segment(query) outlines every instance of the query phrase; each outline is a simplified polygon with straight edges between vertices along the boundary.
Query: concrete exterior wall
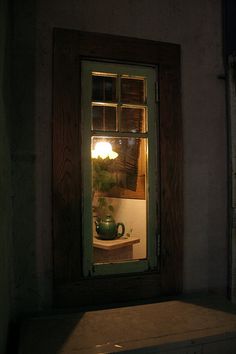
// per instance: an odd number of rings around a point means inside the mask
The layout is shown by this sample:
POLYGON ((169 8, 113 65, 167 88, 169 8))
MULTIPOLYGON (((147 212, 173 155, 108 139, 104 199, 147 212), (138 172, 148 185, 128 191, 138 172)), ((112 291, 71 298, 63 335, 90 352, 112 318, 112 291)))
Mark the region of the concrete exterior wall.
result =
POLYGON ((20 308, 38 308, 50 305, 52 264, 51 253, 51 153, 52 79, 52 33, 54 27, 71 28, 85 31, 100 32, 181 44, 182 100, 184 143, 184 220, 185 224, 184 239, 184 292, 211 290, 224 293, 227 285, 227 178, 226 158, 227 154, 225 100, 225 83, 217 77, 223 74, 221 0, 201 0, 197 1, 179 0, 85 0, 58 1, 52 0, 24 1, 24 7, 20 0, 15 0, 16 19, 15 24, 15 65, 15 81, 17 89, 15 97, 15 126, 13 130, 15 155, 14 176, 16 196, 15 203, 15 222, 18 226, 15 230, 15 248, 17 252, 15 261, 17 289, 16 298, 20 308))
POLYGON ((35 2, 28 0, 21 2, 17 0, 12 2, 12 8, 11 10, 13 18, 12 35, 12 48, 11 57, 12 61, 11 84, 11 89, 12 102, 14 102, 11 107, 11 143, 12 165, 13 205, 13 257, 12 259, 14 270, 13 312, 16 316, 23 313, 38 310, 40 300, 39 279, 39 272, 37 266, 36 248, 37 250, 36 229, 37 226, 35 212, 36 214, 35 201, 36 196, 35 177, 35 161, 36 157, 35 138, 37 134, 35 130, 36 115, 35 110, 35 29, 35 2))
POLYGON ((5 353, 9 322, 11 314, 10 299, 10 284, 11 276, 10 267, 11 233, 11 174, 10 151, 10 146, 8 126, 7 122, 9 113, 8 106, 7 92, 9 88, 7 84, 7 79, 6 74, 9 73, 9 67, 7 63, 8 18, 7 1, 1 1, 0 6, 0 167, 0 247, 0 353, 5 353))

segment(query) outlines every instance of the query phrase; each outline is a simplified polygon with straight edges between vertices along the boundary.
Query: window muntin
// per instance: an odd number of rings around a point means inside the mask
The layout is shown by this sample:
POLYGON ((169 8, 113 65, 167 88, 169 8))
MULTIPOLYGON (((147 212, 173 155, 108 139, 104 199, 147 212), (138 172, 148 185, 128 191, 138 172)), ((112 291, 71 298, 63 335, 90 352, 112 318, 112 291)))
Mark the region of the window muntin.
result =
MULTIPOLYGON (((84 161, 84 190, 84 252, 87 256, 84 260, 84 274, 109 274, 143 270, 154 267, 156 263, 156 203, 156 136, 155 109, 155 78, 156 72, 154 68, 83 61, 82 69, 83 137, 83 155, 89 156, 95 148, 97 142, 110 142, 112 150, 119 156, 113 159, 97 157, 84 161), (110 252, 99 249, 102 242, 104 247, 110 247, 116 240, 104 240, 102 236, 96 232, 97 228, 94 221, 111 213, 116 224, 120 223, 125 225, 124 235, 118 240, 134 240, 131 253, 124 252, 126 245, 117 252, 110 252), (103 186, 98 188, 99 183, 96 179, 101 171, 102 165, 103 186), (101 216, 102 206, 109 211, 101 216), (91 146, 89 142, 89 135, 91 139, 91 146), (151 149, 153 154, 148 154, 151 149)), ((121 228, 120 224, 116 234, 120 234, 121 228)))

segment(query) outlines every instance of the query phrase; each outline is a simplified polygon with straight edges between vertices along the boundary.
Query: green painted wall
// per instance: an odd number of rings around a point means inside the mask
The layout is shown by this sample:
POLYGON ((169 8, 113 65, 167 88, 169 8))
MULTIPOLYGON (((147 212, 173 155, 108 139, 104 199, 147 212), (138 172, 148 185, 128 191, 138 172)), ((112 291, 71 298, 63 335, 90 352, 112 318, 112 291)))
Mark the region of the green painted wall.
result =
POLYGON ((7 120, 8 116, 7 103, 8 79, 7 81, 8 67, 6 52, 7 36, 7 0, 0 1, 0 354, 5 353, 6 344, 9 320, 10 318, 10 301, 9 297, 10 293, 10 273, 9 269, 10 261, 11 219, 11 175, 10 152, 10 147, 7 120))

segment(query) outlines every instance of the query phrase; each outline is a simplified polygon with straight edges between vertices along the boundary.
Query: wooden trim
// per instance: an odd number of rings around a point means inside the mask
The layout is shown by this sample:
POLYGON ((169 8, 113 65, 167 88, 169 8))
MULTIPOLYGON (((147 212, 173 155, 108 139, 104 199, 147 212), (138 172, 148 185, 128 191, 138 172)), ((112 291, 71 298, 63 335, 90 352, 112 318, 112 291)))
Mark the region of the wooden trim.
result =
POLYGON ((81 239, 76 236, 81 234, 81 170, 80 147, 81 143, 80 130, 80 67, 78 57, 76 53, 77 49, 76 42, 73 42, 73 38, 63 43, 65 45, 61 46, 61 37, 59 33, 55 32, 54 45, 53 88, 53 233, 54 255, 54 279, 59 282, 66 283, 80 279, 81 271, 81 260, 78 254, 81 247, 81 239))
POLYGON ((65 45, 71 47, 75 44, 74 50, 78 56, 86 58, 103 59, 109 61, 113 60, 116 62, 124 62, 127 64, 136 62, 153 65, 160 64, 166 64, 178 66, 179 62, 179 56, 180 46, 176 44, 172 44, 128 37, 97 33, 55 28, 54 31, 54 43, 57 43, 57 47, 65 50, 65 45))
POLYGON ((160 295, 160 275, 154 272, 152 273, 142 274, 111 277, 84 279, 78 282, 71 284, 57 286, 54 296, 54 307, 72 307, 74 308, 84 306, 107 304, 112 304, 138 300, 144 300, 153 299, 160 295))
POLYGON ((73 300, 70 306, 99 303, 114 301, 127 301, 135 298, 144 298, 181 292, 182 287, 183 231, 183 179, 182 175, 183 153, 182 125, 181 116, 180 63, 180 49, 179 45, 125 37, 60 29, 54 29, 53 95, 53 227, 54 257, 54 287, 55 303, 62 305, 68 305, 69 299, 73 300), (82 276, 81 213, 81 176, 80 97, 80 63, 82 59, 113 61, 129 64, 134 63, 159 66, 159 103, 160 171, 160 201, 157 196, 159 215, 161 219, 158 229, 161 235, 161 251, 160 276, 149 272, 134 276, 122 276, 118 282, 116 277, 109 277, 84 280, 82 276), (98 297, 90 295, 94 292, 98 297))
POLYGON ((181 98, 179 66, 160 65, 159 81, 160 87, 160 156, 161 178, 160 182, 161 198, 161 286, 162 294, 172 294, 182 292, 183 240, 183 177, 182 173, 183 159, 183 149, 182 126, 181 111, 180 102, 181 98))

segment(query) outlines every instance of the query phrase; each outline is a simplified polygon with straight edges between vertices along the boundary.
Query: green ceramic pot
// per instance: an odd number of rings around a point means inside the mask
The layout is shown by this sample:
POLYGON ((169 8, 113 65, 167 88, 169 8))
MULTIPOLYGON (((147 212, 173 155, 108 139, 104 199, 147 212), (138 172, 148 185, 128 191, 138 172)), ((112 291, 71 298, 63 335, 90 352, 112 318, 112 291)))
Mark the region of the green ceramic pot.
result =
POLYGON ((107 215, 106 217, 99 221, 96 220, 95 223, 96 227, 96 231, 98 235, 99 238, 105 240, 112 240, 120 237, 124 235, 125 231, 125 227, 123 223, 116 223, 114 219, 113 219, 111 215, 107 215), (119 227, 121 227, 121 233, 118 232, 119 227))

